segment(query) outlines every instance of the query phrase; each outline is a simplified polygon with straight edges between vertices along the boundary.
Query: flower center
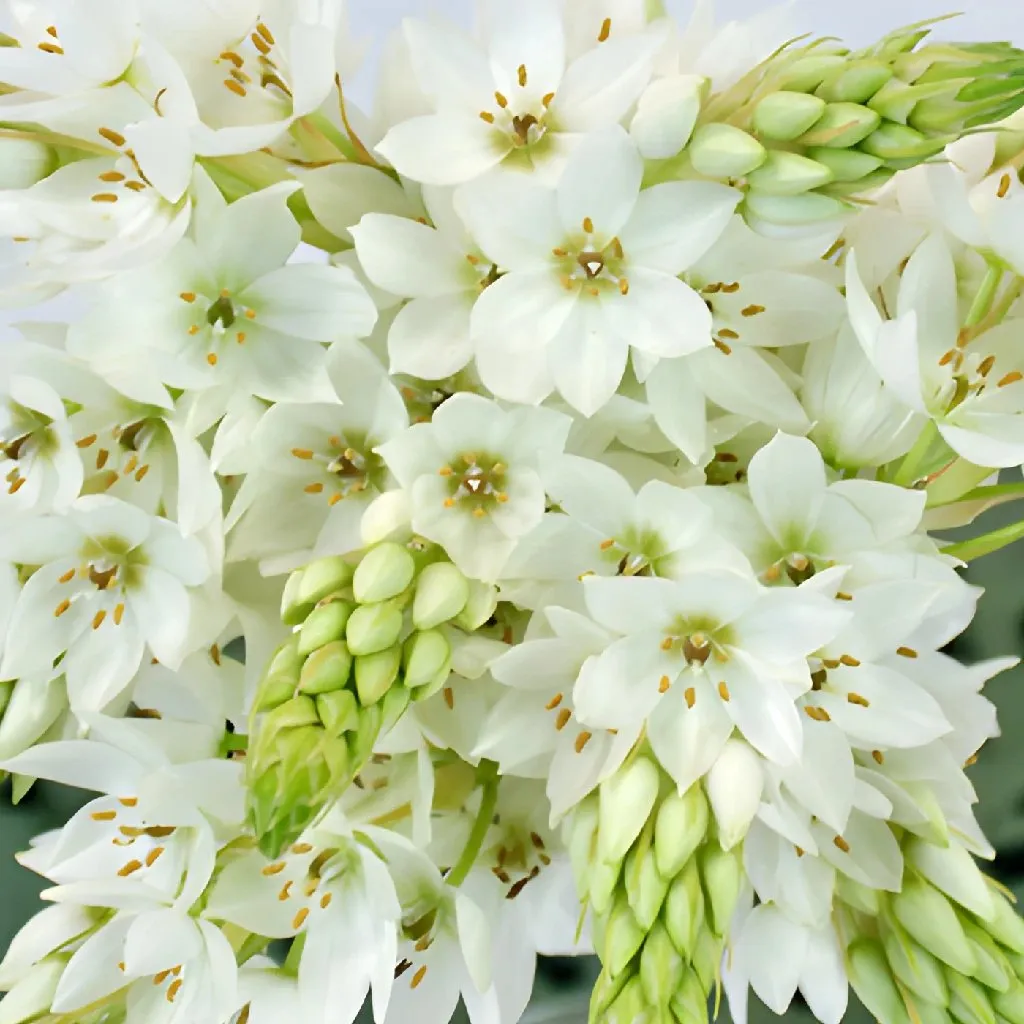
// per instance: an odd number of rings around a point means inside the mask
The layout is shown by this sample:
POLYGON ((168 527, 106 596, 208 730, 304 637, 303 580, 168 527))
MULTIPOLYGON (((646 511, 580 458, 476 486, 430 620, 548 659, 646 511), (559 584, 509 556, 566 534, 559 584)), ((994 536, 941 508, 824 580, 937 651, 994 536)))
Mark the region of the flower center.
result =
POLYGON ((536 92, 530 89, 528 68, 523 64, 517 70, 517 81, 518 89, 512 96, 512 100, 499 90, 494 93, 495 108, 482 110, 478 116, 487 123, 493 125, 509 137, 514 148, 521 149, 534 145, 541 141, 548 129, 546 122, 547 111, 556 96, 553 91, 538 98, 536 92))
POLYGON ((616 237, 609 239, 596 231, 592 218, 586 216, 581 224, 582 232, 567 239, 566 244, 552 250, 562 285, 568 290, 580 289, 596 297, 604 290, 616 289, 623 295, 628 294, 629 284, 626 275, 626 258, 620 240, 616 237))
POLYGON ((488 514, 497 504, 508 502, 508 495, 503 489, 506 472, 506 465, 495 457, 473 453, 462 453, 455 461, 454 465, 444 465, 438 473, 447 479, 449 495, 444 502, 445 508, 458 508, 479 518, 488 514))
POLYGON ((303 486, 304 493, 312 495, 325 495, 330 506, 364 491, 372 485, 382 465, 380 458, 372 452, 372 444, 364 438, 349 438, 342 435, 332 435, 319 451, 309 448, 291 448, 292 456, 302 461, 310 463, 313 471, 311 481, 303 486))
POLYGON ((284 61, 280 52, 276 47, 276 40, 272 32, 262 21, 258 21, 247 39, 234 49, 225 49, 216 60, 216 65, 227 73, 222 83, 224 88, 236 97, 244 98, 256 90, 261 90, 279 103, 282 98, 290 102, 292 98, 292 92, 286 81, 287 72, 283 68, 284 61))
MULTIPOLYGON (((255 321, 256 313, 253 309, 240 304, 236 307, 232 299, 230 290, 225 288, 213 299, 191 291, 186 291, 179 294, 179 298, 187 304, 191 305, 202 299, 206 304, 206 312, 197 322, 193 322, 187 329, 190 336, 202 335, 204 346, 208 347, 206 361, 211 367, 216 366, 225 352, 223 344, 227 339, 229 330, 234 327, 239 316, 255 321)), ((234 330, 233 334, 236 345, 243 345, 247 338, 246 330, 234 330)))
MULTIPOLYGON (((970 335, 962 333, 955 347, 947 351, 937 362, 947 376, 938 386, 935 403, 946 412, 951 412, 969 398, 981 395, 989 383, 989 376, 994 368, 996 360, 995 354, 983 357, 977 352, 966 352, 965 347, 970 341, 970 335)), ((1013 370, 999 377, 995 387, 1003 388, 1023 380, 1024 376, 1019 370, 1013 370)))
POLYGON ((0 456, 18 464, 10 468, 5 477, 8 487, 8 494, 14 495, 26 484, 27 476, 36 458, 46 456, 55 451, 59 443, 50 418, 9 400, 7 418, 10 425, 11 440, 0 438, 0 456))

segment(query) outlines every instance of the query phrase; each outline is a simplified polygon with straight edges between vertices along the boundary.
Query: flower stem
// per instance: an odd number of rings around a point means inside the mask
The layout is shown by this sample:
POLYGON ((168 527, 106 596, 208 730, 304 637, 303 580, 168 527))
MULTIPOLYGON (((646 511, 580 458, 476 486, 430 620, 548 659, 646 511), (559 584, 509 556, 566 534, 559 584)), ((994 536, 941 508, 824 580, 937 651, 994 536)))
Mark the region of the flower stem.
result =
POLYGON ((998 551, 1024 537, 1024 520, 968 540, 950 545, 942 549, 943 554, 950 555, 967 562, 998 551))
POLYGON ((446 877, 446 883, 456 888, 464 882, 479 854, 488 830, 491 825, 497 801, 499 781, 498 763, 483 759, 477 771, 477 781, 482 787, 482 792, 480 806, 468 840, 458 861, 446 877))
POLYGON ((938 436, 938 432, 934 420, 930 420, 923 429, 918 439, 898 467, 893 479, 895 484, 905 487, 910 487, 923 475, 921 470, 931 447, 938 436))
POLYGON ((222 739, 220 745, 220 755, 224 756, 232 752, 248 750, 249 735, 236 733, 227 733, 222 739))
POLYGON ((1004 274, 1003 267, 994 264, 990 264, 977 294, 968 313, 964 326, 968 328, 972 328, 981 322, 987 315, 991 308, 1004 274))

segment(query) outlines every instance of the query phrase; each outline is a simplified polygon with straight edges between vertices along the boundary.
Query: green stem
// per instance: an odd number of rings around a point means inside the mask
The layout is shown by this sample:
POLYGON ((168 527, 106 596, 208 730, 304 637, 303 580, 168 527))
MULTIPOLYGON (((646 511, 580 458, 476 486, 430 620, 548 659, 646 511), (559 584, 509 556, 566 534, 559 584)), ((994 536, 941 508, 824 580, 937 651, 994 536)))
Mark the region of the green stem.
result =
POLYGON ((272 939, 258 934, 251 934, 245 940, 239 949, 236 954, 236 961, 240 967, 253 957, 263 952, 270 943, 272 939))
POLYGON ((965 562, 969 562, 973 560, 998 551, 1024 537, 1024 520, 968 540, 950 545, 942 549, 943 553, 957 558, 965 562))
POLYGON ((962 502, 1007 498, 1024 498, 1024 482, 992 485, 978 487, 966 493, 956 500, 962 502))
POLYGON ((993 303, 1004 274, 1003 268, 994 264, 990 264, 982 283, 969 311, 964 326, 968 328, 976 326, 988 315, 993 303))
POLYGON ((479 854, 488 830, 490 828, 497 803, 499 780, 498 763, 483 759, 477 771, 477 779, 482 788, 481 803, 468 840, 458 861, 446 877, 446 883, 456 888, 465 881, 479 854))
POLYGON ((893 482, 899 486, 910 487, 916 482, 920 475, 919 471, 938 433, 934 420, 930 420, 922 431, 914 445, 900 464, 893 478, 893 482))
POLYGON ((298 973, 298 969, 306 939, 307 932, 303 932, 296 936, 289 948, 283 967, 283 971, 292 977, 296 977, 298 973))
POLYGON ((248 749, 249 736, 245 734, 233 733, 226 733, 221 741, 219 751, 222 757, 231 752, 238 751, 244 751, 248 749))

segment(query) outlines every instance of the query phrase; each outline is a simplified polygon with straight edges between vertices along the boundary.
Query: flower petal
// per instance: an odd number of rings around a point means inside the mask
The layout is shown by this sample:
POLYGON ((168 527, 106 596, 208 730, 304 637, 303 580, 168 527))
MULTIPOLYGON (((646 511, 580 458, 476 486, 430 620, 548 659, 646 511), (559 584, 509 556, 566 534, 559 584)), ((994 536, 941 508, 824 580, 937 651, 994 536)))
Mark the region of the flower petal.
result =
POLYGON ((570 405, 585 416, 591 416, 607 404, 614 394, 625 372, 630 346, 600 307, 585 298, 573 306, 569 315, 550 342, 548 350, 548 365, 558 391, 570 405))
POLYGON ((697 464, 707 448, 706 406, 704 396, 693 374, 693 365, 689 359, 660 359, 646 381, 647 398, 658 426, 668 439, 680 449, 692 463, 697 464))
POLYGON ((473 358, 473 344, 470 337, 471 295, 454 294, 428 298, 417 298, 403 307, 395 318, 388 334, 388 351, 391 373, 407 374, 427 380, 442 380, 460 371, 473 358))
POLYGON ((723 665, 715 663, 711 673, 715 681, 722 677, 728 689, 729 699, 724 702, 725 708, 744 738, 769 760, 781 765, 794 764, 801 757, 803 734, 800 719, 792 698, 786 688, 768 672, 761 671, 736 655, 723 665))
POLYGON ((705 302, 690 286, 671 274, 649 270, 640 265, 629 268, 628 293, 602 296, 602 308, 608 321, 614 325, 617 333, 629 339, 630 344, 640 351, 658 357, 674 359, 712 345, 712 315, 705 302))
POLYGON ((800 551, 809 540, 818 520, 826 488, 824 463, 816 445, 804 438, 794 437, 780 432, 751 459, 748 474, 751 497, 767 529, 785 550, 800 551))
POLYGON ((618 126, 588 136, 574 151, 561 177, 556 192, 560 217, 565 231, 578 232, 586 219, 592 221, 597 236, 606 244, 620 233, 629 220, 637 204, 643 173, 643 160, 629 136, 618 126))

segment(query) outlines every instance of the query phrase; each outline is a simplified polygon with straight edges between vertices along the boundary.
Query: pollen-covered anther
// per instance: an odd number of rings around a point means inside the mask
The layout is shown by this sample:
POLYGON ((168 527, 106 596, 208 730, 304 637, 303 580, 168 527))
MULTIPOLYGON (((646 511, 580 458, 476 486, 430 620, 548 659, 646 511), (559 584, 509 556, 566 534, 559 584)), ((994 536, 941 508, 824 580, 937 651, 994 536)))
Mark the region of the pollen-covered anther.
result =
POLYGON ((126 877, 141 869, 143 867, 143 863, 136 859, 134 859, 129 861, 118 870, 117 875, 120 877, 126 877))
POLYGON ((594 225, 592 219, 588 216, 583 218, 582 225, 583 231, 591 235, 594 231, 594 225))
POLYGON ((68 599, 63 599, 56 607, 54 611, 54 616, 59 617, 66 613, 71 606, 71 601, 68 599))
POLYGON ((564 698, 563 693, 559 692, 552 697, 550 701, 545 706, 545 710, 553 710, 561 704, 564 698))
POLYGON ((907 658, 914 659, 918 658, 918 653, 915 649, 905 646, 899 646, 896 651, 897 655, 907 658))
POLYGON ((866 708, 871 706, 868 699, 855 692, 849 692, 847 695, 847 699, 848 703, 866 708))
POLYGON ((671 685, 671 681, 668 675, 662 675, 659 681, 659 693, 664 693, 668 691, 671 685))
POLYGON ((285 861, 278 861, 268 865, 261 869, 261 874, 265 876, 272 876, 278 874, 285 869, 286 865, 285 861))
POLYGON ((833 841, 834 845, 840 850, 845 853, 850 853, 850 844, 841 836, 836 836, 833 841))
POLYGON ((602 23, 597 39, 600 44, 607 41, 611 34, 612 22, 612 18, 605 18, 602 23))
POLYGON ((624 277, 619 279, 618 285, 620 293, 624 296, 629 294, 629 284, 628 280, 624 277))
POLYGON ((856 667, 860 666, 861 662, 850 654, 843 654, 839 660, 840 664, 850 667, 856 667))
POLYGON ((1008 173, 1003 173, 999 181, 997 192, 997 197, 1001 199, 1007 195, 1011 186, 1011 175, 1008 173))
POLYGON ((421 984, 425 977, 428 969, 426 965, 422 965, 415 973, 412 978, 410 984, 410 989, 416 989, 421 984))
POLYGON ((1001 388, 1020 381, 1024 378, 1024 373, 1017 371, 1012 371, 1008 373, 998 381, 997 386, 1001 388))
POLYGON ((175 978, 168 988, 166 995, 167 1002, 173 1002, 179 990, 180 990, 184 982, 179 978, 175 978))
POLYGON ((725 681, 720 681, 717 688, 719 695, 723 701, 728 702, 730 699, 730 694, 727 685, 725 681))
POLYGON ((588 731, 582 731, 577 737, 574 744, 575 753, 581 753, 592 737, 592 733, 588 731))
POLYGON ((567 708, 562 708, 558 714, 555 725, 556 731, 560 731, 565 728, 571 717, 571 711, 567 708))
POLYGON ((715 337, 712 340, 714 345, 718 351, 727 356, 732 354, 732 348, 719 338, 715 337))
POLYGON ((309 908, 301 908, 295 915, 291 923, 291 927, 295 930, 300 929, 309 915, 309 908))
POLYGON ((691 686, 684 691, 684 698, 689 709, 693 709, 696 699, 696 693, 695 688, 691 686))
POLYGON ((443 697, 446 705, 450 710, 454 710, 455 698, 453 689, 450 687, 445 687, 443 691, 443 697))
POLYGON ((223 81, 224 87, 229 91, 240 97, 245 97, 247 92, 243 85, 233 78, 228 78, 223 81))
POLYGON ((751 304, 741 310, 741 315, 748 318, 756 316, 765 312, 767 308, 762 305, 756 304, 751 304))
POLYGON ((616 542, 613 537, 605 540, 601 542, 599 546, 601 551, 606 551, 613 547, 616 542))
POLYGON ((528 80, 528 73, 525 65, 521 64, 517 70, 517 79, 520 87, 526 87, 528 80))
POLYGON ((880 765, 884 763, 884 755, 882 751, 876 749, 871 751, 871 755, 874 761, 880 765))

